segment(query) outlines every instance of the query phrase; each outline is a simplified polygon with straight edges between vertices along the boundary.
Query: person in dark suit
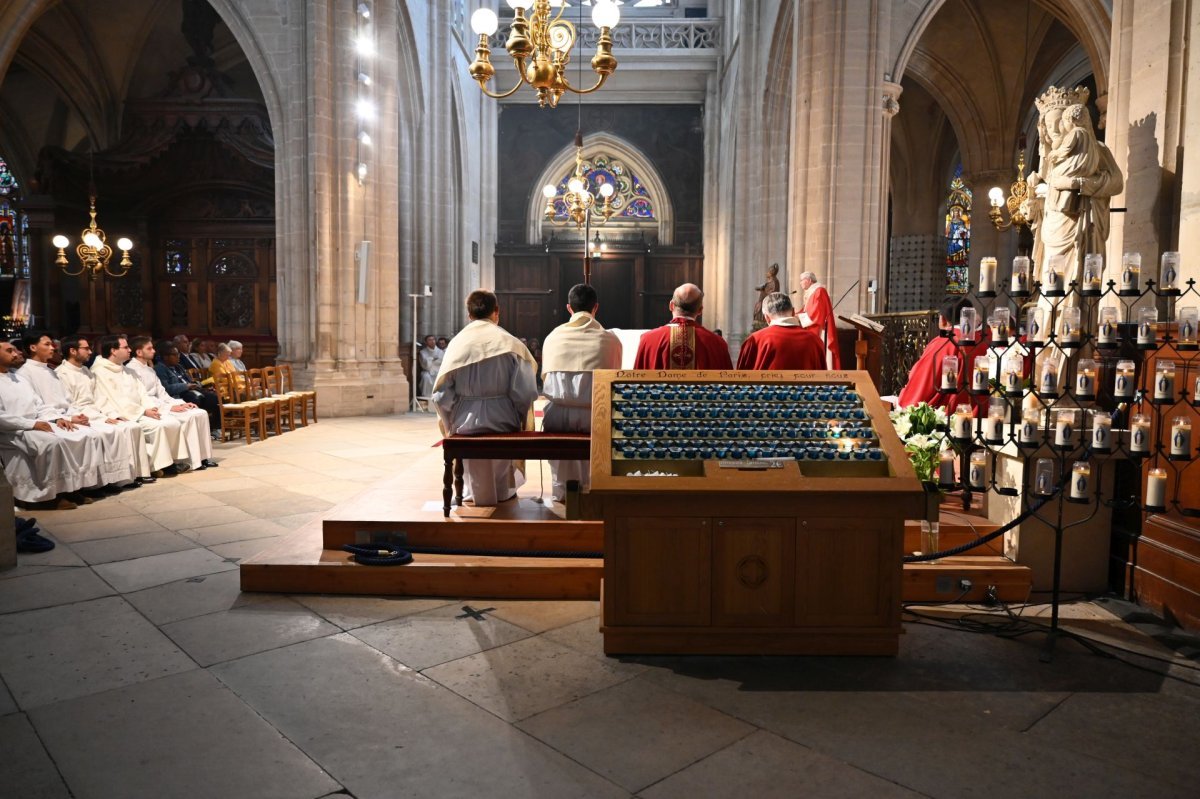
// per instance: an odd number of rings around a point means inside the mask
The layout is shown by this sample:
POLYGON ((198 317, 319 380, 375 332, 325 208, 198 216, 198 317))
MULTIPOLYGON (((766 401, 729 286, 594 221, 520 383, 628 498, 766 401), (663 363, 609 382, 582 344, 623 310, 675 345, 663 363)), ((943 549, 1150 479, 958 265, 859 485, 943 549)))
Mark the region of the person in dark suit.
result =
POLYGON ((172 339, 172 343, 177 349, 179 357, 179 363, 183 369, 199 369, 207 371, 207 368, 201 365, 200 361, 191 353, 191 342, 186 334, 179 334, 172 339))
POLYGON ((171 396, 192 403, 205 410, 209 414, 211 432, 213 440, 221 440, 221 420, 219 404, 216 393, 210 388, 205 388, 191 378, 181 364, 181 354, 177 346, 171 341, 161 341, 158 346, 159 359, 155 367, 155 371, 167 392, 171 396))

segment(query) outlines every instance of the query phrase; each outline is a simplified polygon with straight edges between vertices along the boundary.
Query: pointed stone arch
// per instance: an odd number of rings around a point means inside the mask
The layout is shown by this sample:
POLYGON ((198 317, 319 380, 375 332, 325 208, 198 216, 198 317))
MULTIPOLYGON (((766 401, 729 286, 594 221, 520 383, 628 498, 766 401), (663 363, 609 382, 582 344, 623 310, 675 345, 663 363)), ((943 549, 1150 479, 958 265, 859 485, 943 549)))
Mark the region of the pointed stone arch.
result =
MULTIPOLYGON (((651 160, 635 146, 618 136, 605 132, 585 134, 583 148, 585 157, 592 153, 601 152, 612 155, 624 161, 647 189, 654 203, 655 220, 657 224, 657 244, 673 244, 674 226, 674 216, 673 205, 665 184, 651 160)), ((555 184, 575 166, 575 146, 571 143, 552 158, 534 183, 527 211, 527 241, 532 244, 540 243, 543 239, 543 233, 551 228, 543 228, 545 201, 540 188, 548 184, 555 184)))

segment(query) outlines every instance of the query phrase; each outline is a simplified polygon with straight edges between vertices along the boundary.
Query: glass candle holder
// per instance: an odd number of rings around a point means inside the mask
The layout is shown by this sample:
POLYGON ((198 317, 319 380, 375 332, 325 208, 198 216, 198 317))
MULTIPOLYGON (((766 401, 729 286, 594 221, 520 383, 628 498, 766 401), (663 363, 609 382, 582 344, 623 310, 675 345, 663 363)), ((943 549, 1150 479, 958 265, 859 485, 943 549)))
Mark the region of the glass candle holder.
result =
POLYGON ((979 280, 978 293, 983 294, 994 293, 996 286, 997 258, 993 257, 985 257, 981 259, 979 269, 979 280))
POLYGON ((1132 453, 1139 454, 1147 454, 1150 450, 1150 432, 1151 422, 1148 416, 1141 414, 1135 414, 1130 421, 1130 441, 1129 448, 1132 453))
POLYGON ((959 440, 969 440, 973 434, 972 428, 973 414, 972 406, 964 403, 959 405, 952 416, 950 428, 952 437, 959 440))
POLYGON ((1097 343, 1102 346, 1115 346, 1118 342, 1120 311, 1114 307, 1105 307, 1100 309, 1098 316, 1097 343))
POLYGON ((1178 282, 1180 271, 1180 253, 1176 251, 1162 252, 1160 268, 1159 291, 1178 292, 1178 282))
POLYGON ((988 319, 988 323, 991 330, 991 338, 994 343, 1007 343, 1009 336, 1009 328, 1011 317, 1011 311, 1007 308, 997 308, 988 319))
POLYGON ((982 393, 988 391, 989 372, 990 368, 989 363, 989 357, 986 355, 977 355, 974 359, 971 382, 971 391, 982 393))
POLYGON ((1103 255, 1095 253, 1085 255, 1081 285, 1081 290, 1091 293, 1099 293, 1102 289, 1103 261, 1103 255))
POLYGON ((1042 283, 1043 293, 1050 295, 1063 293, 1064 285, 1064 277, 1067 260, 1066 255, 1054 255, 1048 259, 1044 271, 1042 283))
POLYGON ((962 341, 972 342, 976 340, 978 332, 978 313, 974 307, 966 307, 960 312, 959 325, 959 332, 962 341))
POLYGON ((1002 402, 1000 405, 992 405, 989 409, 988 415, 983 421, 985 442, 995 444, 1004 442, 1004 426, 1007 410, 1002 402))
POLYGON ((1068 450, 1074 446, 1074 437, 1076 426, 1076 410, 1069 408, 1055 409, 1055 431, 1054 442, 1055 446, 1068 450))
POLYGON ((958 377, 959 361, 958 356, 946 356, 942 361, 939 386, 941 391, 957 391, 958 385, 958 377))
POLYGON ((1192 427, 1191 420, 1185 416, 1176 416, 1172 422, 1170 444, 1170 454, 1172 458, 1183 459, 1190 459, 1192 452, 1192 427))
POLYGON ((1024 365, 1023 358, 1016 354, 1010 354, 1002 360, 1001 373, 1001 383, 1008 394, 1020 394, 1022 390, 1023 369, 1024 365))
POLYGON ((1033 481, 1033 493, 1042 496, 1048 496, 1053 493, 1054 487, 1054 461, 1048 458, 1039 458, 1035 463, 1033 481))
POLYGON ((1147 346, 1152 347, 1156 344, 1158 313, 1156 308, 1148 307, 1140 308, 1138 314, 1137 343, 1140 346, 1147 346))
POLYGON ((1193 406, 1200 407, 1200 375, 1197 375, 1193 387, 1191 402, 1193 406))
POLYGON ((1031 345, 1040 345, 1044 343, 1045 339, 1045 309, 1040 307, 1034 307, 1028 312, 1026 328, 1027 340, 1031 345))
POLYGON ((1070 493, 1071 498, 1083 500, 1087 499, 1090 487, 1091 467, 1089 463, 1085 461, 1078 461, 1073 464, 1072 471, 1070 493))
POLYGON ((1178 308, 1177 316, 1178 346, 1193 348, 1197 346, 1197 327, 1200 320, 1200 311, 1195 305, 1178 308))
POLYGON ((1140 282, 1141 254, 1136 252, 1128 252, 1123 255, 1119 283, 1119 289, 1122 294, 1130 293, 1135 294, 1140 292, 1140 282))
POLYGON ((1110 451, 1112 444, 1112 418, 1110 414, 1104 411, 1094 411, 1092 417, 1092 430, 1091 445, 1094 450, 1105 452, 1110 451))
POLYGON ((987 456, 985 451, 981 450, 977 450, 971 454, 969 461, 969 483, 972 488, 982 489, 986 486, 987 456))
POLYGON ((1173 361, 1158 361, 1156 365, 1153 397, 1157 401, 1167 402, 1175 399, 1175 380, 1176 366, 1173 361))
POLYGON ((939 458, 938 479, 939 485, 946 486, 951 486, 955 484, 955 467, 956 455, 954 450, 948 449, 941 452, 939 458))
POLYGON ((1070 307, 1062 310, 1061 318, 1060 343, 1065 346, 1079 344, 1081 336, 1081 309, 1078 307, 1070 307))
POLYGON ((1056 395, 1058 388, 1058 368, 1057 363, 1053 360, 1048 359, 1043 362, 1041 371, 1038 382, 1038 392, 1045 395, 1056 395))
POLYGON ((1145 504, 1148 508, 1161 511, 1166 509, 1167 473, 1163 467, 1156 467, 1149 470, 1147 477, 1145 504))
POLYGON ((1028 293, 1029 287, 1030 257, 1024 256, 1017 256, 1013 259, 1012 266, 1012 271, 1010 283, 1010 292, 1014 294, 1023 294, 1028 293))
POLYGON ((1117 363, 1114 378, 1114 398, 1122 399, 1132 398, 1135 392, 1136 364, 1130 360, 1122 360, 1117 363))
POLYGON ((1082 397, 1095 397, 1097 381, 1097 362, 1092 359, 1080 359, 1077 364, 1075 389, 1077 394, 1082 397))
POLYGON ((1039 441, 1039 433, 1041 422, 1041 412, 1036 408, 1025 408, 1022 413, 1022 419, 1019 434, 1019 443, 1027 445, 1036 445, 1039 441))

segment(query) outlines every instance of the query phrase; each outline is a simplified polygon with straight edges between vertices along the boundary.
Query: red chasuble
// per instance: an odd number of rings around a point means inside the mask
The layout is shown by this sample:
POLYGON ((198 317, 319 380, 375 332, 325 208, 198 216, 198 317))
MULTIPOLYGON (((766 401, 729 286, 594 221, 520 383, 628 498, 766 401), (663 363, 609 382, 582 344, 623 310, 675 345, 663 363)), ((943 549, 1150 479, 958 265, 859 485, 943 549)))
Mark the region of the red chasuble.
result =
POLYGON ((633 369, 733 369, 727 343, 724 339, 709 331, 690 319, 675 317, 666 325, 643 334, 640 340, 633 369))
POLYGON ((829 370, 837 370, 841 368, 836 322, 834 316, 831 300, 827 291, 823 286, 818 284, 806 300, 803 311, 813 322, 809 329, 825 335, 825 341, 828 351, 827 362, 829 370))
POLYGON ((738 370, 825 370, 826 364, 824 344, 812 328, 806 329, 796 325, 784 325, 774 324, 755 332, 743 342, 737 364, 738 370))
MULTIPOLYGON (((924 401, 933 407, 944 407, 951 413, 960 403, 971 403, 985 416, 989 397, 976 398, 968 395, 966 378, 973 367, 974 355, 986 353, 991 333, 985 326, 983 339, 978 345, 957 349, 950 338, 937 336, 928 343, 921 357, 910 370, 908 381, 898 395, 899 407, 909 407, 924 401), (941 379, 941 369, 943 358, 954 355, 960 358, 958 370, 958 381, 962 390, 956 394, 943 394, 938 391, 941 379)), ((959 332, 956 327, 953 335, 958 336, 959 332)))

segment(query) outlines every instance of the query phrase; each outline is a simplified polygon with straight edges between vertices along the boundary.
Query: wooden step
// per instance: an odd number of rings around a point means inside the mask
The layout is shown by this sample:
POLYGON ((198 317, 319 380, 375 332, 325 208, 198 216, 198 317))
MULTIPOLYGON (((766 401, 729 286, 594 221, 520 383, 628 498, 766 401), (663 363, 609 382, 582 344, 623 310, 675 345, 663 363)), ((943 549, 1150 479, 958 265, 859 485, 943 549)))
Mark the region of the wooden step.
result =
POLYGON ((1032 583, 1032 571, 1027 567, 996 556, 958 556, 942 559, 936 563, 906 563, 903 569, 902 598, 904 602, 980 602, 985 598, 987 586, 994 585, 999 599, 1006 602, 1023 602, 1029 597, 1032 583), (961 579, 969 579, 973 588, 964 594, 959 585, 961 579))
MULTIPOLYGON (((940 550, 947 550, 970 542, 1001 527, 984 519, 972 520, 974 527, 961 520, 940 523, 938 546, 940 550)), ((917 521, 906 521, 904 533, 904 553, 909 554, 923 549, 921 538, 921 523, 917 521)), ((976 556, 1003 556, 1003 535, 985 544, 975 546, 961 554, 976 556)))

